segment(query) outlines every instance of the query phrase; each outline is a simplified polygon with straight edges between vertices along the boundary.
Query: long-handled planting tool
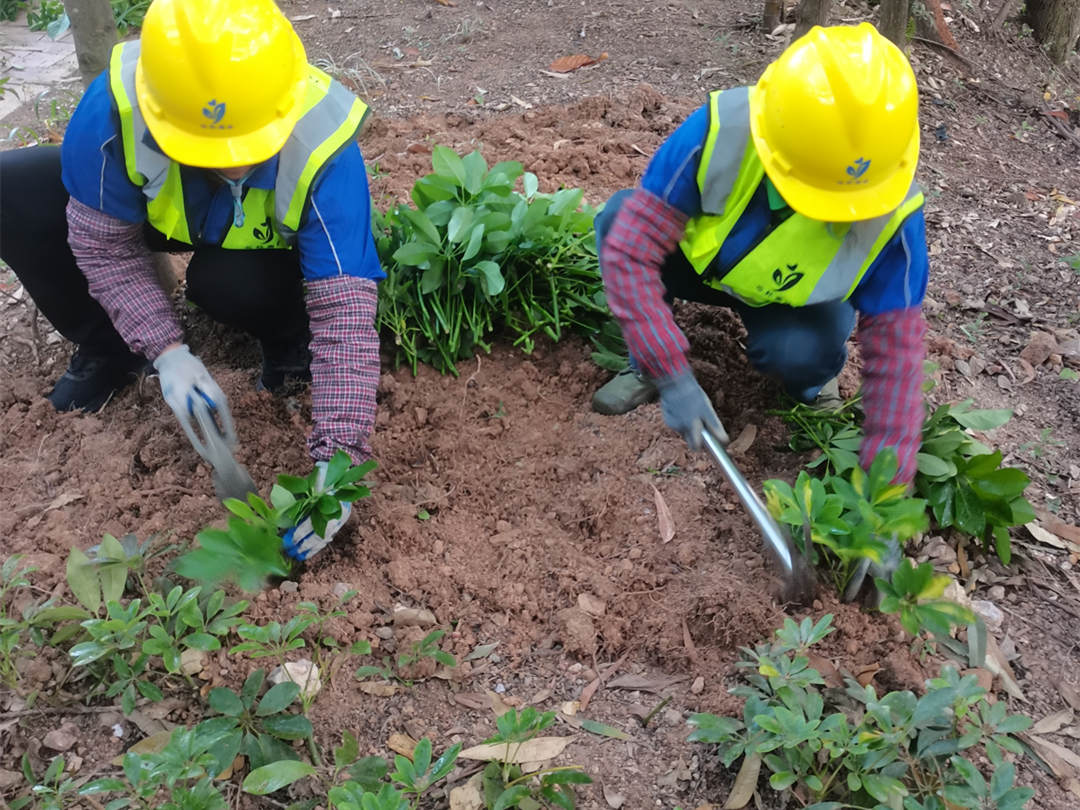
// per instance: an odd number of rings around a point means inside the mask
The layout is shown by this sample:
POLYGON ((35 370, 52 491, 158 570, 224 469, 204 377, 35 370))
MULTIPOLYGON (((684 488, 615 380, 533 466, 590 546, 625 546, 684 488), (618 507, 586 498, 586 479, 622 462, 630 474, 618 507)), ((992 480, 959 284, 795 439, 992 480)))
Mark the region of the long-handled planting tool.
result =
POLYGON ((198 439, 192 442, 196 450, 213 468, 213 482, 217 496, 223 502, 230 497, 245 501, 248 493, 258 493, 255 483, 244 467, 238 463, 233 455, 230 445, 236 441, 229 424, 222 428, 218 423, 211 407, 202 402, 192 403, 191 411, 197 425, 198 439))
POLYGON ((706 428, 703 433, 705 446, 735 491, 746 510, 763 535, 767 548, 781 570, 782 585, 781 600, 796 604, 808 604, 813 598, 816 585, 812 564, 796 548, 789 534, 779 526, 745 478, 734 464, 720 443, 706 428))

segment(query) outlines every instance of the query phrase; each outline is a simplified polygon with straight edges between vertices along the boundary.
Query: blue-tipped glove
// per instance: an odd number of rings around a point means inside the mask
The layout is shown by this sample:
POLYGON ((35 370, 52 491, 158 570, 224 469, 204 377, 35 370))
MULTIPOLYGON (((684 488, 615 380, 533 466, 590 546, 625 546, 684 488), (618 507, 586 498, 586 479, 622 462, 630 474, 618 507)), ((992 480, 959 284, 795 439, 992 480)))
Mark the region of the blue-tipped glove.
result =
POLYGON ((197 452, 204 458, 209 458, 210 450, 195 430, 192 422, 197 408, 204 407, 221 418, 223 435, 227 447, 235 447, 236 435, 226 397, 201 360, 192 355, 187 345, 181 345, 163 352, 152 363, 158 372, 163 397, 173 412, 197 452))
POLYGON ((656 379, 655 383, 660 393, 662 415, 667 426, 681 434, 691 449, 698 452, 702 446, 702 430, 706 429, 723 445, 728 444, 729 438, 710 401, 690 370, 669 377, 656 379))
MULTIPOLYGON (((315 531, 310 517, 304 519, 297 525, 287 530, 282 537, 282 547, 286 555, 294 559, 303 561, 308 559, 323 549, 330 543, 334 536, 349 519, 351 513, 352 503, 340 500, 341 512, 339 517, 328 520, 324 533, 320 535, 315 531)), ((328 462, 319 460, 315 466, 318 471, 315 492, 323 491, 328 462)))

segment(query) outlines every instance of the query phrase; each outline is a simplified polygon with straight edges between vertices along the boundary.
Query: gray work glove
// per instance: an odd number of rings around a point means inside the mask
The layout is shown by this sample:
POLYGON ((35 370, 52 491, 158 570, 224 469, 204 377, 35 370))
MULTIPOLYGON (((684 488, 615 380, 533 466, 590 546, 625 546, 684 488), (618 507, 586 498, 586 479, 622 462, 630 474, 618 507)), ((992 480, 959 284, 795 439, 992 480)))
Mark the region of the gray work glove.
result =
POLYGON ((210 451, 195 431, 192 421, 196 416, 196 409, 207 409, 211 418, 214 414, 221 417, 222 433, 228 448, 236 444, 235 430, 225 395, 201 361, 191 353, 187 344, 164 351, 153 363, 159 374, 163 397, 177 418, 196 451, 204 458, 209 459, 210 451))
POLYGON ((880 563, 867 558, 860 560, 850 581, 843 594, 843 602, 853 602, 862 594, 867 606, 876 608, 880 606, 882 595, 874 582, 874 578, 880 578, 890 582, 902 559, 902 552, 897 538, 893 536, 888 538, 882 538, 887 547, 880 563))
POLYGON ((673 376, 654 380, 660 394, 662 413, 667 426, 681 434, 691 449, 698 452, 702 446, 702 430, 706 429, 723 445, 728 444, 729 438, 710 401, 691 371, 687 370, 673 376))

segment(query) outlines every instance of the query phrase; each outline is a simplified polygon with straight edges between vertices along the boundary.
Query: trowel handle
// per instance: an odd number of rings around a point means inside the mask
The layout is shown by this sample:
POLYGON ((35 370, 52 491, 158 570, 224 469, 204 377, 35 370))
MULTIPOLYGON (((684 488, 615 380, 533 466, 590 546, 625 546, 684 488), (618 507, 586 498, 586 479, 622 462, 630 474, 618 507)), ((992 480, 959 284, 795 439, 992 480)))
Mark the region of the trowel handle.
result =
POLYGON ((724 474, 752 519, 760 529, 768 543, 773 549, 787 576, 793 575, 795 562, 792 557, 791 547, 780 528, 756 493, 734 464, 720 443, 708 430, 704 429, 702 433, 705 446, 724 474))

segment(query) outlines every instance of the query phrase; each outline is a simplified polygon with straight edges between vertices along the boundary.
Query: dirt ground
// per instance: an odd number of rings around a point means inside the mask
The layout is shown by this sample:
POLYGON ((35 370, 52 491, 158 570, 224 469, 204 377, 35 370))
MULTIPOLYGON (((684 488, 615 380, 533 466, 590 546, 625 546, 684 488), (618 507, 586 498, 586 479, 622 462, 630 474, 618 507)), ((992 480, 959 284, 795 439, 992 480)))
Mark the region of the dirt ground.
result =
MULTIPOLYGON (((361 594, 331 630, 342 643, 365 639, 388 652, 409 641, 390 619, 395 604, 431 609, 460 662, 479 644, 499 643, 492 655, 387 698, 360 693, 345 664, 317 700, 312 715, 320 744, 333 745, 344 728, 357 733, 368 753, 385 755, 390 734, 430 735, 437 748, 479 742, 495 728, 486 689, 506 700, 557 710, 598 676, 641 675, 646 688, 600 688, 580 715, 624 730, 627 741, 589 734, 564 718, 555 732, 575 737, 564 760, 582 765, 597 781, 579 791, 582 808, 722 805, 733 781, 704 747, 687 744, 686 718, 694 711, 733 712, 739 703, 728 694, 738 648, 764 640, 784 619, 760 539, 716 469, 665 427, 655 404, 618 418, 592 414, 588 399, 608 375, 592 364, 586 344, 570 340, 525 354, 506 346, 461 365, 458 379, 396 367, 388 344, 380 383, 373 494, 330 548, 289 581, 258 595, 253 616, 286 620, 300 600, 330 606, 347 585, 361 594), (656 491, 670 509, 676 535, 664 544, 658 530, 656 491), (635 718, 671 698, 645 729, 635 718)), ((489 162, 516 158, 540 178, 541 188, 582 187, 593 206, 640 177, 653 150, 713 88, 751 82, 785 42, 756 28, 757 3, 619 2, 373 0, 366 3, 282 2, 315 59, 352 85, 374 108, 361 140, 378 208, 404 198, 415 179, 429 170, 432 145, 481 150, 489 162), (546 71, 554 58, 579 52, 605 59, 568 75, 546 71)), ((1077 418, 1080 383, 1060 373, 1080 362, 1080 265, 1076 117, 1080 84, 1073 68, 1055 72, 1017 24, 989 31, 994 9, 968 5, 949 14, 963 57, 919 41, 910 52, 922 89, 922 163, 932 270, 927 304, 936 384, 930 400, 1015 408, 1015 418, 988 438, 1033 477, 1031 503, 1073 526, 1080 516, 1077 418)), ((67 549, 98 543, 103 533, 163 534, 179 544, 222 515, 206 468, 185 441, 152 379, 123 393, 96 415, 57 415, 43 398, 71 352, 20 299, 9 276, 0 306, 0 487, 8 506, 0 515, 5 554, 26 553, 39 587, 62 594, 67 549)), ((976 598, 992 600, 1005 615, 999 634, 1026 697, 1010 706, 1038 720, 1065 707, 1080 683, 1080 585, 1073 556, 1016 531, 1017 562, 1008 570, 977 555, 962 578, 976 598)), ((766 412, 782 404, 777 387, 752 372, 741 350, 741 325, 732 314, 679 304, 676 314, 691 340, 694 368, 733 437, 752 426, 757 438, 736 460, 750 479, 793 478, 804 459, 786 450, 786 428, 766 412)), ((254 391, 258 353, 252 341, 187 312, 189 339, 228 394, 240 435, 239 457, 265 491, 281 472, 305 473, 310 396, 276 397, 254 391)), ((914 652, 898 624, 823 594, 809 614, 835 613, 838 629, 821 652, 844 672, 878 664, 878 689, 919 688, 941 662, 914 652)), ((76 714, 83 771, 96 771, 143 733, 129 724, 114 737, 116 715, 76 714)), ((39 738, 64 718, 49 714, 18 723, 0 714, 0 767, 15 772, 24 749, 45 758, 39 738)), ((1020 780, 1037 788, 1033 807, 1067 810, 1080 799, 1027 759, 1020 780)), ((206 673, 213 683, 237 683, 255 664, 221 654, 206 673)), ((834 3, 837 22, 874 18, 865 4, 834 3)), ((58 663, 33 669, 42 687, 63 675, 58 663)), ((166 720, 183 723, 190 706, 181 699, 166 720)), ((855 362, 842 379, 847 394, 859 385, 855 362)), ((1060 744, 1080 752, 1075 738, 1050 735, 1060 744)))

